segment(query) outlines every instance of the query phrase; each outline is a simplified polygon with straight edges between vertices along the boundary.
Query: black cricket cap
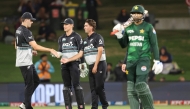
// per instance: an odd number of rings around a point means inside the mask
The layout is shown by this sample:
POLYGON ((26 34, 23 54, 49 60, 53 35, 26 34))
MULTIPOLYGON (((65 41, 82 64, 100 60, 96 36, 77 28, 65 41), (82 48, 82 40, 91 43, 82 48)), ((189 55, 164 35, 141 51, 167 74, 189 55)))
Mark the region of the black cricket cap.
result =
POLYGON ((62 22, 60 23, 62 24, 74 24, 74 22, 71 18, 67 18, 62 22))
POLYGON ((31 13, 30 12, 26 12, 20 17, 23 19, 29 19, 33 21, 37 20, 34 18, 33 17, 31 13))

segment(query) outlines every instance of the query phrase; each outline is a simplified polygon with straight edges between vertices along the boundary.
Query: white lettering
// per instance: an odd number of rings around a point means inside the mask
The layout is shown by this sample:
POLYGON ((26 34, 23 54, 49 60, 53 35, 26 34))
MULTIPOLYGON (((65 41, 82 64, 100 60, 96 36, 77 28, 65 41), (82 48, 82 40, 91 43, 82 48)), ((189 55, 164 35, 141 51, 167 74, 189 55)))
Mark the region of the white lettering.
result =
POLYGON ((73 46, 72 42, 68 43, 63 43, 62 46, 73 46))
POLYGON ((46 103, 50 103, 50 98, 55 94, 54 91, 54 86, 51 84, 47 84, 46 87, 46 103))
POLYGON ((144 36, 129 36, 129 41, 133 40, 132 41, 138 40, 141 41, 144 41, 144 36))
POLYGON ((134 42, 130 43, 130 46, 142 46, 142 43, 140 42, 134 42))
POLYGON ((39 84, 39 85, 35 91, 32 96, 32 98, 31 102, 34 103, 52 103, 50 102, 62 103, 64 102, 63 93, 62 91, 64 86, 63 84, 39 84))
POLYGON ((93 44, 89 44, 91 45, 85 47, 84 50, 88 50, 89 49, 94 48, 93 44))

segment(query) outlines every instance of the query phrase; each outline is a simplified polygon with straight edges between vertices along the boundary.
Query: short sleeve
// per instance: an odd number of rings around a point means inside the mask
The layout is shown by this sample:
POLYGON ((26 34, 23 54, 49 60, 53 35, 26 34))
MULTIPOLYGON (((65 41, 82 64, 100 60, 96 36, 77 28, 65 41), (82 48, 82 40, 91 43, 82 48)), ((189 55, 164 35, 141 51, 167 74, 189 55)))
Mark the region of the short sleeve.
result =
POLYGON ((24 32, 23 30, 23 34, 25 39, 29 44, 30 41, 34 41, 34 39, 32 35, 32 32, 28 30, 25 30, 24 32))
POLYGON ((62 52, 62 39, 61 41, 62 37, 61 35, 58 40, 58 51, 61 52, 62 52))
POLYGON ((80 35, 79 34, 76 38, 78 49, 78 51, 83 51, 83 41, 80 35))
POLYGON ((96 42, 96 47, 104 47, 104 40, 102 36, 101 35, 97 35, 96 42))

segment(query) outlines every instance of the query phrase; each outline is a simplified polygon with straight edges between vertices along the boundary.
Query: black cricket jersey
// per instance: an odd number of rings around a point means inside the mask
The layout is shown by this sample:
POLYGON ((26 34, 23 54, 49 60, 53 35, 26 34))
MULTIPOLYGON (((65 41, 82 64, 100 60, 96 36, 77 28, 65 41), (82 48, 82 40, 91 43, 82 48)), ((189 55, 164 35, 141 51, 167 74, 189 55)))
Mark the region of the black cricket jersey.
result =
MULTIPOLYGON (((98 47, 102 47, 104 48, 104 40, 103 38, 100 34, 94 33, 93 34, 85 39, 84 38, 83 44, 84 56, 85 60, 89 66, 90 65, 91 65, 95 63, 97 54, 98 52, 98 47)), ((102 61, 106 60, 105 49, 104 49, 102 55, 100 59, 100 61, 102 61)))
POLYGON ((77 33, 73 31, 68 37, 66 34, 64 34, 61 36, 60 36, 58 40, 59 48, 58 50, 61 52, 62 52, 62 58, 70 58, 77 54, 78 54, 79 51, 83 49, 82 48, 83 41, 80 35, 77 33))
POLYGON ((30 41, 34 41, 34 39, 32 35, 32 32, 24 26, 22 24, 16 31, 15 35, 16 39, 16 67, 23 66, 31 65, 33 64, 32 59, 32 48, 29 44, 30 41))

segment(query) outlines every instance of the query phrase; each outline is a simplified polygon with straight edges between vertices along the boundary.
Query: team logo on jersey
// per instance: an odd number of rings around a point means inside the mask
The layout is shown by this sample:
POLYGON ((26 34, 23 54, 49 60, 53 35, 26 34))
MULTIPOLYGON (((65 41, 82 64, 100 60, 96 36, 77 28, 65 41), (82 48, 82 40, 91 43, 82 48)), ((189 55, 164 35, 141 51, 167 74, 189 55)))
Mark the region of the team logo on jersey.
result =
POLYGON ((75 37, 71 37, 70 40, 71 40, 75 37))
POLYGON ((99 44, 103 44, 103 43, 101 39, 99 39, 99 44))
POLYGON ((140 32, 141 33, 143 34, 144 33, 144 29, 141 29, 140 32))
POLYGON ((156 34, 156 32, 154 28, 153 29, 153 33, 156 34))
POLYGON ((62 41, 66 41, 66 38, 62 38, 62 41))
POLYGON ((91 39, 90 41, 91 43, 93 39, 91 39))
POLYGON ((142 66, 141 69, 142 71, 146 71, 147 69, 147 67, 146 66, 142 66))
POLYGON ((84 45, 88 43, 85 41, 84 41, 83 45, 84 43, 84 45))
POLYGON ((127 30, 127 33, 134 33, 134 30, 127 30))
POLYGON ((27 37, 30 39, 32 39, 32 36, 27 37))

